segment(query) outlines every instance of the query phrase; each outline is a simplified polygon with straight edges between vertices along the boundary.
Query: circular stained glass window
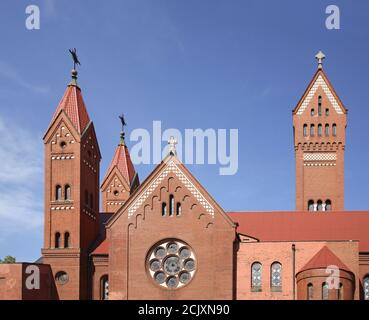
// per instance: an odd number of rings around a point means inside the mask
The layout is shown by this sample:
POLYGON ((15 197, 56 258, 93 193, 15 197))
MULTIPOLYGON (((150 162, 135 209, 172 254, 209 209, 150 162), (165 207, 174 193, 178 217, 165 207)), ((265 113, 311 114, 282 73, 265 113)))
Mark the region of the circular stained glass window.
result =
POLYGON ((179 288, 189 283, 193 277, 193 276, 196 271, 196 258, 191 248, 186 244, 178 240, 173 240, 171 241, 167 240, 159 243, 150 251, 147 260, 148 271, 155 282, 161 286, 170 289, 174 289, 179 288))
POLYGON ((55 279, 57 283, 62 285, 67 283, 69 281, 69 277, 67 273, 63 271, 60 271, 56 273, 55 278, 55 279))

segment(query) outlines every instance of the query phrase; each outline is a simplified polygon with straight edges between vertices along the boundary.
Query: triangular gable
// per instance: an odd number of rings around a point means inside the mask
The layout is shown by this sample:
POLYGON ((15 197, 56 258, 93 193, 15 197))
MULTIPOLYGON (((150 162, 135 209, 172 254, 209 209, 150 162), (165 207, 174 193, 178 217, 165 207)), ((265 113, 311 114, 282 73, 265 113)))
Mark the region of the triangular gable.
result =
POLYGON ((209 215, 213 218, 216 211, 219 211, 223 217, 234 229, 236 226, 230 218, 225 214, 223 210, 205 190, 196 179, 178 159, 176 156, 170 154, 162 161, 146 179, 136 190, 128 200, 108 222, 107 227, 109 227, 127 210, 128 218, 129 219, 133 217, 135 213, 156 189, 169 173, 174 173, 183 184, 191 193, 209 215))
POLYGON ((304 94, 297 105, 293 111, 293 113, 297 115, 301 115, 305 110, 311 101, 319 87, 321 87, 332 105, 335 111, 339 114, 343 114, 347 113, 347 110, 338 96, 334 88, 331 84, 328 78, 322 69, 319 69, 315 74, 307 89, 306 89, 304 94))
POLYGON ((129 190, 130 188, 130 186, 126 180, 121 173, 119 169, 115 166, 108 172, 108 173, 103 182, 101 185, 101 190, 105 190, 107 188, 112 184, 112 178, 113 180, 114 176, 117 176, 121 183, 125 185, 122 186, 126 189, 124 190, 129 190))

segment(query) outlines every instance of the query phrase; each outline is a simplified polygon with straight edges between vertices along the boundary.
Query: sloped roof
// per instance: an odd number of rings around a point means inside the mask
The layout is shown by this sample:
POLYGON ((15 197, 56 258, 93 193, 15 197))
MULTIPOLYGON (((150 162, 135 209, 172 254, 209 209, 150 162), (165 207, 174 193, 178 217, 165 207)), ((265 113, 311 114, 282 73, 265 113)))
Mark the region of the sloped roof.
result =
POLYGON ((94 255, 104 255, 108 254, 109 250, 109 243, 107 239, 105 238, 96 248, 91 254, 94 255))
POLYGON ((299 272, 306 271, 304 270, 317 269, 326 268, 331 265, 336 266, 340 269, 343 270, 351 272, 351 271, 333 252, 326 246, 325 246, 319 251, 309 260, 305 266, 303 266, 299 272))
POLYGON ((69 84, 60 102, 52 119, 51 124, 53 122, 60 112, 63 109, 73 124, 76 129, 81 135, 85 129, 90 122, 90 120, 80 89, 77 85, 69 84))
POLYGON ((312 212, 290 211, 277 211, 273 212, 226 212, 231 219, 239 224, 237 232, 251 236, 263 241, 320 241, 355 240, 359 241, 359 250, 362 252, 369 252, 369 238, 368 234, 369 226, 369 211, 348 211, 312 212))

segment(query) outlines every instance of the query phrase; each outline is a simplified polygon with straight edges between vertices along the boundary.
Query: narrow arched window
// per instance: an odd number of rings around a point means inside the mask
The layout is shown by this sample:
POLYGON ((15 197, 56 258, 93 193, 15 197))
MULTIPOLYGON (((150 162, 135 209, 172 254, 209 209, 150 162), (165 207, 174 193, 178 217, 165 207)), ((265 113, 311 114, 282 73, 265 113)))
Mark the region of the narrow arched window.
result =
POLYGON ((93 199, 93 195, 91 192, 89 199, 89 205, 92 210, 94 207, 93 199))
POLYGON ((322 124, 319 124, 318 127, 318 136, 322 136, 322 124))
POLYGON ((70 236, 69 232, 65 232, 64 237, 64 248, 70 248, 71 244, 70 246, 70 236))
POLYGON ((101 277, 100 284, 100 299, 103 300, 108 300, 109 294, 109 288, 108 275, 104 275, 101 277))
POLYGON ((329 124, 326 124, 325 127, 325 135, 328 136, 329 136, 329 124))
POLYGON ((178 202, 176 205, 176 215, 179 216, 180 216, 182 212, 181 211, 181 203, 178 202))
POLYGON ((340 282, 337 293, 338 295, 338 300, 344 300, 343 293, 343 284, 341 283, 340 282))
POLYGON ((62 189, 60 185, 57 185, 55 189, 55 200, 60 201, 58 200, 62 200, 62 189))
POLYGON ((307 300, 312 300, 313 298, 313 284, 311 283, 310 282, 307 286, 307 300))
POLYGON ((71 200, 71 187, 69 185, 65 185, 64 194, 65 200, 71 200))
POLYGON ((329 200, 326 200, 325 205, 325 210, 327 211, 331 211, 332 209, 332 205, 331 200, 327 199, 329 200))
POLYGON ((329 290, 328 283, 324 282, 322 285, 322 300, 328 300, 329 298, 329 290))
POLYGON ((332 126, 332 135, 335 136, 337 135, 337 126, 338 125, 334 124, 332 126))
POLYGON ((366 276, 365 277, 363 282, 364 296, 364 300, 369 300, 369 275, 368 275, 366 276))
POLYGON ((89 197, 88 190, 85 190, 85 205, 88 206, 89 201, 89 197))
POLYGON ((308 211, 314 211, 314 201, 313 200, 309 200, 308 203, 308 211))
POLYGON ((321 200, 318 200, 317 203, 317 211, 323 211, 323 204, 321 200))
POLYGON ((310 129, 310 136, 314 136, 315 134, 315 125, 313 124, 311 124, 310 129))
POLYGON ((318 115, 321 116, 322 114, 322 98, 320 95, 318 98, 318 115))
POLYGON ((308 132, 308 128, 307 124, 304 124, 303 127, 303 135, 305 138, 308 134, 308 133, 307 130, 308 132))
POLYGON ((251 283, 252 291, 261 291, 262 285, 262 264, 258 262, 256 262, 252 264, 251 269, 251 283))
POLYGON ((166 216, 167 210, 167 206, 165 202, 163 202, 162 205, 162 216, 166 216))
POLYGON ((325 115, 328 116, 329 116, 329 110, 327 107, 325 110, 325 115))
POLYGON ((311 109, 311 116, 314 116, 315 112, 315 110, 313 109, 311 109))
POLYGON ((270 276, 271 278, 270 280, 272 291, 280 291, 282 286, 282 267, 281 263, 277 262, 274 262, 271 266, 271 272, 270 276))
POLYGON ((173 216, 174 214, 174 197, 175 196, 171 195, 169 197, 169 216, 173 216))
POLYGON ((60 233, 58 232, 56 233, 55 234, 55 241, 54 245, 55 243, 55 248, 60 248, 60 233))

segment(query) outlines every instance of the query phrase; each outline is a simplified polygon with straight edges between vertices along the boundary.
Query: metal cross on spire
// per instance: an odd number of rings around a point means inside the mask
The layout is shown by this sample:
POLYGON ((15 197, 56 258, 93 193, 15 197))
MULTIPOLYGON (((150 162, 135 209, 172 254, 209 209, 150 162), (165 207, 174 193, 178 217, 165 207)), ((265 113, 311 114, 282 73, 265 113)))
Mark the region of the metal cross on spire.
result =
POLYGON ((122 126, 120 134, 120 144, 123 145, 125 144, 125 139, 124 141, 125 136, 124 127, 127 125, 124 117, 124 114, 123 114, 119 116, 121 123, 122 126))
POLYGON ((80 62, 78 58, 76 48, 72 48, 74 49, 69 49, 70 54, 71 53, 73 61, 73 69, 76 70, 76 66, 77 64, 80 65, 80 62))
POLYGON ((178 143, 176 139, 175 139, 172 135, 168 141, 169 146, 170 144, 169 151, 171 155, 177 155, 176 148, 176 144, 178 143))
POLYGON ((323 65, 323 61, 326 57, 324 53, 321 51, 319 51, 317 55, 314 57, 317 59, 318 63, 318 69, 322 69, 323 65))

